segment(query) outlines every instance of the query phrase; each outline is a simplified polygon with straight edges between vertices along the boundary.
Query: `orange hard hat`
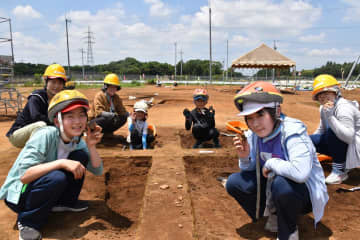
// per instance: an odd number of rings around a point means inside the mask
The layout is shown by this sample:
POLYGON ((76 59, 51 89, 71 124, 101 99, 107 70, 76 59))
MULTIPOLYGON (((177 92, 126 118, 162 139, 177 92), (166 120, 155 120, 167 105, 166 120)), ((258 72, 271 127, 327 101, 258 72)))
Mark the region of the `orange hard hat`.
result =
POLYGON ((245 102, 248 103, 258 103, 262 104, 266 106, 271 103, 275 103, 279 104, 283 102, 283 98, 281 94, 277 88, 269 82, 257 81, 246 86, 238 93, 236 94, 234 98, 234 102, 239 111, 242 112, 243 110, 243 105, 245 102))

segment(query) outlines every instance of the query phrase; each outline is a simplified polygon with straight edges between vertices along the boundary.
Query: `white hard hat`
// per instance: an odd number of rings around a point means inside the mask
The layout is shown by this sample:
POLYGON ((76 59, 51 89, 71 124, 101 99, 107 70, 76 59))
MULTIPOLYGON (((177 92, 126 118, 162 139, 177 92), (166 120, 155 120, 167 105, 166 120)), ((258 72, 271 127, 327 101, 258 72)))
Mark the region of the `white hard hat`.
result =
POLYGON ((144 101, 139 101, 135 103, 134 106, 134 110, 135 112, 140 111, 145 112, 143 113, 147 113, 148 107, 147 103, 144 101))

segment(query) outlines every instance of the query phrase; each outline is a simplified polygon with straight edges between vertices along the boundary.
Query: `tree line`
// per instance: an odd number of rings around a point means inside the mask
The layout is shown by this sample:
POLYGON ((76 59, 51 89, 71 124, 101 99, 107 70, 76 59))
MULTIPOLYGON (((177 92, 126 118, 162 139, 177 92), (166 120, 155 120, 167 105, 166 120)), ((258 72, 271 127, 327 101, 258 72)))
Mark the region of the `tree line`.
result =
MULTIPOLYGON (((103 73, 105 74, 110 72, 120 74, 129 74, 133 75, 135 74, 158 75, 173 75, 175 70, 175 66, 167 63, 162 63, 155 61, 145 62, 141 62, 133 58, 128 57, 123 60, 115 61, 106 64, 102 64, 91 66, 84 66, 87 72, 103 73)), ((196 59, 197 60, 190 60, 186 62, 178 62, 176 68, 178 76, 181 74, 181 69, 183 75, 191 75, 200 76, 209 75, 209 61, 196 59)), ((26 76, 45 73, 44 72, 47 66, 43 64, 21 63, 15 63, 14 68, 15 75, 26 76)), ((212 74, 222 74, 222 63, 214 61, 212 64, 212 74)), ((82 66, 77 65, 70 67, 70 71, 80 73, 82 72, 82 66)), ((63 67, 67 70, 67 66, 63 67)))
MULTIPOLYGON (((84 66, 87 72, 99 73, 106 74, 112 72, 120 75, 125 74, 135 75, 135 74, 158 75, 160 76, 165 75, 174 76, 175 66, 167 63, 161 63, 156 61, 142 62, 134 58, 129 57, 122 60, 111 62, 107 64, 102 64, 91 66, 84 66)), ((353 63, 346 63, 341 64, 329 61, 323 66, 309 70, 300 70, 301 76, 313 78, 320 74, 330 74, 337 78, 345 78, 349 73, 353 63)), ((176 66, 177 75, 181 75, 181 68, 183 75, 200 76, 209 76, 209 61, 207 60, 193 59, 195 60, 189 60, 185 62, 178 62, 176 66)), ((14 70, 16 76, 30 76, 43 74, 47 66, 44 64, 20 63, 15 63, 14 70)), ((221 63, 217 61, 212 61, 212 73, 214 76, 223 74, 223 67, 221 63)), ((276 75, 286 76, 290 76, 294 74, 288 69, 276 69, 276 75)), ((258 76, 271 76, 272 70, 261 69, 255 73, 258 76)), ((71 72, 82 73, 82 66, 77 65, 70 67, 71 72)), ((353 76, 356 76, 360 73, 359 64, 354 68, 353 76)), ((233 76, 242 76, 240 72, 233 73, 233 76)), ((67 66, 63 66, 67 69, 67 66)))

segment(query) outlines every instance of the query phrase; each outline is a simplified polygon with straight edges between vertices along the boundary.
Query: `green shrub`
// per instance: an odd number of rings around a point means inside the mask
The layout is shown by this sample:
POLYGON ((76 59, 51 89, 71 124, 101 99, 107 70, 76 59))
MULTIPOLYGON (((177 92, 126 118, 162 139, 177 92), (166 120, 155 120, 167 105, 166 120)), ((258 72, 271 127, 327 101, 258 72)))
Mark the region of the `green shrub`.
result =
POLYGON ((152 79, 150 79, 146 80, 146 84, 151 85, 155 85, 156 83, 156 79, 154 78, 152 79))
POLYGON ((43 83, 42 82, 42 74, 38 73, 35 73, 34 76, 34 83, 39 84, 43 83))

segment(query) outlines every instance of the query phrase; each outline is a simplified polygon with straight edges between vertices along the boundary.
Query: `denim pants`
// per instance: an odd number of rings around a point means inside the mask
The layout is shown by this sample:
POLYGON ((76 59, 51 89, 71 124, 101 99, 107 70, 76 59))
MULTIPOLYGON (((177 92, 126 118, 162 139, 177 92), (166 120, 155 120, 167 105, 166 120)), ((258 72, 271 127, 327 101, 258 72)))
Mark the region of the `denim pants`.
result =
MULTIPOLYGON (((318 153, 325 154, 332 157, 333 161, 336 165, 340 165, 344 166, 341 168, 344 168, 346 160, 346 156, 348 145, 348 144, 339 139, 331 129, 332 128, 328 128, 323 134, 314 134, 310 135, 310 137, 318 153)), ((342 170, 344 169, 339 169, 342 170)))
MULTIPOLYGON (((75 180, 72 173, 61 169, 52 171, 28 184, 25 191, 21 195, 18 205, 5 201, 8 207, 18 214, 17 221, 21 223, 22 225, 31 227, 39 230, 46 222, 52 207, 56 205, 60 205, 71 206, 75 204, 78 199, 84 180, 85 175, 80 179, 75 180)), ((86 166, 89 160, 88 154, 81 150, 70 152, 68 159, 81 162, 82 165, 86 166)))
MULTIPOLYGON (((297 183, 281 176, 277 175, 274 179, 271 188, 272 197, 276 210, 278 225, 278 238, 281 240, 287 240, 292 233, 296 230, 297 222, 297 217, 301 214, 305 214, 312 211, 312 206, 308 190, 305 183, 297 183)), ((230 175, 226 183, 226 190, 242 207, 252 219, 255 223, 256 219, 256 210, 257 188, 256 171, 243 171, 230 175)), ((266 203, 266 178, 261 175, 260 212, 260 216, 263 216, 266 203)))

